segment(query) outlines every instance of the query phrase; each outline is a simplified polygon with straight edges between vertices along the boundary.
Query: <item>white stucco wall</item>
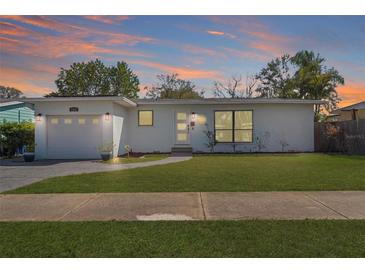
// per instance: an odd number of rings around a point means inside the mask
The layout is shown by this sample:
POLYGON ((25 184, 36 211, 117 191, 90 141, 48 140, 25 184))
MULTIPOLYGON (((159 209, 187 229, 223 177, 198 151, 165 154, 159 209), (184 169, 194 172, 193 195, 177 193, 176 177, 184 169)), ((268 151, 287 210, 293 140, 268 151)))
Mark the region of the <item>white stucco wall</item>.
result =
POLYGON ((128 115, 126 108, 114 103, 113 106, 113 138, 114 148, 113 155, 116 156, 125 154, 125 150, 124 147, 127 143, 127 123, 126 123, 128 115))
MULTIPOLYGON (((139 152, 170 152, 171 147, 175 146, 175 111, 180 110, 186 111, 189 113, 195 112, 197 115, 197 122, 194 129, 190 130, 191 138, 191 144, 193 151, 197 152, 201 151, 205 152, 209 151, 205 144, 207 142, 207 138, 203 131, 207 129, 206 123, 210 131, 214 129, 214 110, 253 110, 253 120, 254 124, 253 135, 254 142, 245 144, 236 145, 236 151, 250 152, 259 151, 255 140, 259 137, 263 142, 265 147, 260 151, 275 152, 282 151, 281 141, 287 143, 285 151, 314 151, 313 105, 307 104, 258 104, 254 105, 150 105, 139 106, 137 109, 130 109, 128 115, 128 141, 134 151, 139 152), (138 127, 138 109, 154 110, 154 125, 151 127, 138 127)), ((217 144, 215 148, 215 152, 232 152, 234 147, 230 144, 217 144)))
POLYGON ((169 105, 157 105, 155 106, 141 106, 137 108, 129 109, 128 113, 127 130, 128 134, 127 140, 133 151, 138 152, 170 152, 173 145, 174 147, 174 138, 175 134, 174 129, 174 121, 175 109, 178 109, 177 106, 169 105), (138 110, 153 110, 154 121, 153 122, 153 126, 146 126, 138 127, 138 110))

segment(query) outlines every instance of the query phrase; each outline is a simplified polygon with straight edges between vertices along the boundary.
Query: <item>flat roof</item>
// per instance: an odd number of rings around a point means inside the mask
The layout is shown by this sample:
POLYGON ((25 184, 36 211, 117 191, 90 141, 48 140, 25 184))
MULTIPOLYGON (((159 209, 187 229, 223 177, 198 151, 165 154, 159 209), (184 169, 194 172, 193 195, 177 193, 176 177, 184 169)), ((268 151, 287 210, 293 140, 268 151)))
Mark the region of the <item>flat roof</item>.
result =
POLYGON ((17 101, 0 101, 0 107, 2 107, 14 105, 23 104, 23 102, 17 101))
POLYGON ((55 102, 78 101, 112 101, 121 104, 130 106, 145 105, 185 105, 183 104, 191 105, 230 104, 324 104, 327 102, 323 100, 288 99, 272 98, 250 98, 244 99, 222 98, 213 98, 191 99, 129 99, 124 97, 118 96, 85 96, 81 97, 51 97, 29 98, 23 98, 19 101, 32 103, 39 102, 55 102))
POLYGON ((200 99, 131 99, 139 105, 154 104, 172 104, 176 105, 187 104, 199 105, 220 104, 325 104, 327 101, 319 100, 315 100, 293 99, 283 99, 275 98, 271 99, 265 98, 248 98, 244 99, 222 98, 204 98, 200 99))
POLYGON ((365 109, 365 101, 361 101, 363 102, 356 103, 339 109, 339 110, 343 111, 354 110, 361 109, 365 109))
POLYGON ((42 97, 26 98, 22 98, 21 101, 24 102, 34 103, 39 102, 59 102, 78 101, 112 101, 119 104, 126 106, 137 106, 137 104, 131 100, 125 97, 119 96, 82 96, 78 97, 74 96, 76 97, 42 97))

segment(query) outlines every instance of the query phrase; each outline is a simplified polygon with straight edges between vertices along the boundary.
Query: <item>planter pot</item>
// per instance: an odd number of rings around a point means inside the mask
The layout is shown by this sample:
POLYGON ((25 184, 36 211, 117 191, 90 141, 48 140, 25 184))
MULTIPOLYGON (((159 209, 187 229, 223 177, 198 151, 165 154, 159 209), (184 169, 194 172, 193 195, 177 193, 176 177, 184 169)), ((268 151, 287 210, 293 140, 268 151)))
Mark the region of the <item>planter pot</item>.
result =
POLYGON ((100 153, 100 154, 103 161, 107 161, 111 159, 112 157, 112 152, 104 152, 100 153))
POLYGON ((23 155, 24 161, 27 162, 33 162, 35 158, 35 154, 30 152, 25 152, 23 155))

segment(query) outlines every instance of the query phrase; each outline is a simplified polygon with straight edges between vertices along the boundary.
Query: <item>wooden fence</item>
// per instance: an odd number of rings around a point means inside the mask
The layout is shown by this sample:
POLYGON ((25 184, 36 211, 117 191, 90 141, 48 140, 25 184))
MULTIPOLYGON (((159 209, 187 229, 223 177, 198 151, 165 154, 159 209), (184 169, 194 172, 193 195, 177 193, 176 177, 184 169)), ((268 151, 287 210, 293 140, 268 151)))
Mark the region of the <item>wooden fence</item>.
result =
POLYGON ((352 154, 365 154, 365 119, 359 119, 361 120, 356 120, 333 122, 319 122, 315 123, 314 132, 315 147, 315 151, 322 152, 338 152, 352 154))

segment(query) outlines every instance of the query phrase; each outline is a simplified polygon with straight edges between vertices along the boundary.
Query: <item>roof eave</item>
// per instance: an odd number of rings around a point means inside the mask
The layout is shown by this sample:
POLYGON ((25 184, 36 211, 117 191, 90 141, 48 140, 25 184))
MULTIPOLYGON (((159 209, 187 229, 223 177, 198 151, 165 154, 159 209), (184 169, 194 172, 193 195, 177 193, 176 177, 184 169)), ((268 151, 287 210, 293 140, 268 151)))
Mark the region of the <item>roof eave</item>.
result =
POLYGON ((345 107, 339 108, 338 110, 344 111, 357 110, 361 109, 365 109, 365 107, 361 105, 364 105, 365 103, 365 101, 362 101, 351 105, 349 105, 345 107), (358 107, 359 106, 361 107, 358 107))
POLYGON ((221 99, 166 99, 159 99, 155 100, 151 99, 136 99, 132 100, 139 105, 151 105, 155 104, 166 105, 176 105, 187 104, 204 105, 225 104, 229 105, 236 104, 313 104, 311 105, 318 104, 326 104, 328 101, 320 100, 304 100, 282 99, 231 99, 227 100, 221 99))
POLYGON ((220 105, 225 104, 229 105, 236 104, 238 105, 243 104, 313 104, 324 104, 328 103, 324 100, 314 100, 292 99, 266 99, 262 98, 242 99, 218 99, 214 98, 196 99, 156 99, 158 100, 150 99, 130 99, 123 97, 107 96, 103 97, 96 96, 94 97, 52 97, 30 98, 23 98, 18 101, 31 103, 46 102, 63 102, 86 101, 111 101, 122 105, 128 107, 135 107, 138 105, 151 105, 155 104, 166 105, 220 105))
POLYGON ((127 107, 136 107, 137 105, 136 103, 129 99, 124 97, 107 96, 103 97, 96 96, 94 97, 50 97, 28 98, 23 98, 18 101, 31 103, 52 102, 68 102, 87 101, 109 101, 114 102, 127 107))
POLYGON ((25 103, 21 101, 16 100, 18 101, 12 101, 0 103, 0 107, 14 106, 17 105, 25 103))

